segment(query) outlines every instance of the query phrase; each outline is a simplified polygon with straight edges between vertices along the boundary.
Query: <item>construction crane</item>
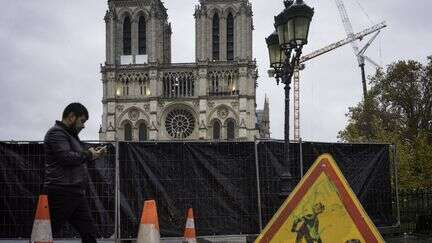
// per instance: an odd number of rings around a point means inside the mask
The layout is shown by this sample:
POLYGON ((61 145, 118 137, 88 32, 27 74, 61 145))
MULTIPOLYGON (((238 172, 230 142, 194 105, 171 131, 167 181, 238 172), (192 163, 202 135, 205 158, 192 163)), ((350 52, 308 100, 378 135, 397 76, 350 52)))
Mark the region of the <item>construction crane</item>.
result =
POLYGON ((348 37, 344 39, 329 45, 313 52, 300 58, 299 65, 294 68, 293 80, 294 90, 294 140, 299 142, 300 136, 300 86, 300 78, 299 71, 305 67, 304 63, 307 61, 322 55, 333 50, 358 40, 362 40, 364 37, 373 33, 376 33, 372 38, 369 44, 375 39, 379 31, 387 26, 385 22, 377 24, 358 33, 349 35, 348 37))
MULTIPOLYGON (((365 70, 365 60, 366 60, 375 66, 379 68, 381 66, 366 56, 365 57, 365 53, 368 48, 379 34, 379 30, 365 45, 361 50, 357 41, 350 42, 351 44, 358 62, 359 66, 361 70, 362 81, 363 91, 363 98, 366 99, 367 91, 366 77, 365 70)), ((335 0, 337 7, 338 8, 343 25, 348 38, 354 35, 353 27, 348 15, 344 4, 342 0, 335 0)))

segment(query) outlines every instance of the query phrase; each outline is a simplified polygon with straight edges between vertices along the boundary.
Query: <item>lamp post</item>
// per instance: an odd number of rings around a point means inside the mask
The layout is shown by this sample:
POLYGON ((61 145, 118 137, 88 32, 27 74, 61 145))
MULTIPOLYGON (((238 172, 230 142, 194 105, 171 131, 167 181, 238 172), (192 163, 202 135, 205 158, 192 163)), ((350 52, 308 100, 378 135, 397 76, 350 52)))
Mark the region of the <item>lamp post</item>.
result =
POLYGON ((284 145, 285 169, 281 177, 280 186, 281 196, 285 197, 289 195, 293 188, 294 178, 292 174, 289 156, 289 132, 290 126, 289 122, 290 86, 294 70, 299 64, 303 46, 307 44, 310 23, 314 14, 314 9, 305 4, 302 0, 284 0, 285 9, 279 15, 275 16, 275 27, 276 31, 271 34, 266 40, 269 51, 270 63, 270 67, 275 70, 273 75, 276 79, 278 86, 281 81, 285 86, 285 106, 284 145))

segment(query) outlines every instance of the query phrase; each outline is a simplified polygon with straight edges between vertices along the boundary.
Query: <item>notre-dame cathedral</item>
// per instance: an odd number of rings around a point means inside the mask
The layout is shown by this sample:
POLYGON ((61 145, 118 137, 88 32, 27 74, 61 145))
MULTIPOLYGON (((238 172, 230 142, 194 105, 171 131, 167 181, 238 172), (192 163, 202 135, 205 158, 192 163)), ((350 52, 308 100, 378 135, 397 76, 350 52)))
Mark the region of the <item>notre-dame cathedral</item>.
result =
POLYGON ((270 134, 269 127, 268 103, 263 111, 256 111, 257 68, 252 51, 252 38, 253 24, 251 3, 247 0, 200 0, 194 12, 196 33, 195 37, 196 55, 194 63, 171 63, 171 41, 172 29, 168 19, 167 10, 160 0, 108 0, 108 9, 105 16, 106 28, 106 62, 101 68, 103 87, 103 110, 102 123, 99 134, 100 140, 144 141, 149 140, 197 140, 201 139, 234 140, 252 140, 256 137, 268 138, 270 134))

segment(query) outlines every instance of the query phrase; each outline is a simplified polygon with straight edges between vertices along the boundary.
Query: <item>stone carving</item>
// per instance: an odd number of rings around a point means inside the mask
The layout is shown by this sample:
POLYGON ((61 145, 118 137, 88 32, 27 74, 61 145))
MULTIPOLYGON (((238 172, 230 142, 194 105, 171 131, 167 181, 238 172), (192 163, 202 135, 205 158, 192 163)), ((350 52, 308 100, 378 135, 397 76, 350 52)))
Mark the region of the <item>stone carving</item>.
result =
POLYGON ((146 112, 149 112, 150 110, 150 105, 148 104, 144 104, 143 107, 146 112))
POLYGON ((156 125, 154 121, 152 121, 152 130, 157 131, 158 131, 158 129, 159 125, 156 125))
POLYGON ((124 110, 124 106, 122 105, 117 105, 116 107, 119 112, 120 110, 120 112, 124 110))
POLYGON ((214 102, 212 101, 208 101, 207 104, 209 108, 213 108, 214 106, 214 102))
POLYGON ((197 108, 198 106, 199 108, 199 100, 194 100, 193 102, 193 106, 197 108))
POLYGON ((199 127, 201 129, 207 129, 207 128, 205 124, 204 120, 201 120, 199 127))
POLYGON ((134 121, 134 122, 138 120, 140 113, 138 110, 134 109, 130 111, 129 111, 128 115, 130 119, 130 120, 134 121))
POLYGON ((233 101, 232 103, 231 101, 231 106, 235 109, 237 109, 239 105, 239 102, 237 101, 233 101))
POLYGON ((123 73, 119 73, 118 78, 119 81, 122 82, 147 82, 150 80, 149 75, 147 72, 121 72, 123 73))
POLYGON ((113 124, 112 126, 112 122, 110 122, 108 127, 107 131, 114 131, 115 130, 113 124))
POLYGON ((224 119, 228 116, 229 112, 227 108, 226 107, 222 107, 218 109, 217 114, 219 118, 224 119))
POLYGON ((243 118, 241 120, 240 127, 242 128, 246 128, 245 122, 243 118))

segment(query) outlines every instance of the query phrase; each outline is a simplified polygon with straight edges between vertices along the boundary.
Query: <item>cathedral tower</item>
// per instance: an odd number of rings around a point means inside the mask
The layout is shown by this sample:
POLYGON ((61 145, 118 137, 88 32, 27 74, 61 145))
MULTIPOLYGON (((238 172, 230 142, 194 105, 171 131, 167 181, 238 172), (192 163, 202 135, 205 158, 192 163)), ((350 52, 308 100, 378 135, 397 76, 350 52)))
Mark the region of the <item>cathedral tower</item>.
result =
POLYGON ((252 60, 252 33, 253 29, 252 14, 252 8, 250 3, 246 0, 200 0, 200 5, 197 6, 195 11, 196 27, 196 61, 210 60, 211 61, 223 61, 252 60))
POLYGON ((101 68, 103 87, 103 112, 100 140, 121 140, 134 141, 157 140, 196 140, 200 139, 231 140, 253 140, 259 133, 256 126, 255 99, 257 73, 256 64, 252 56, 252 8, 248 0, 200 0, 195 12, 196 25, 196 63, 171 63, 171 25, 168 21, 167 11, 161 0, 109 0, 106 16, 106 62, 101 68))

